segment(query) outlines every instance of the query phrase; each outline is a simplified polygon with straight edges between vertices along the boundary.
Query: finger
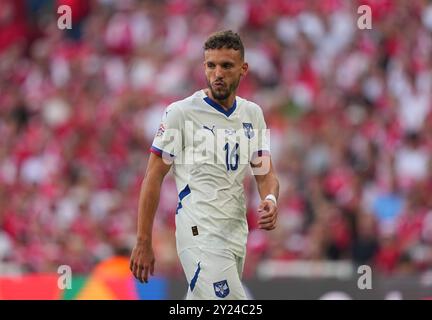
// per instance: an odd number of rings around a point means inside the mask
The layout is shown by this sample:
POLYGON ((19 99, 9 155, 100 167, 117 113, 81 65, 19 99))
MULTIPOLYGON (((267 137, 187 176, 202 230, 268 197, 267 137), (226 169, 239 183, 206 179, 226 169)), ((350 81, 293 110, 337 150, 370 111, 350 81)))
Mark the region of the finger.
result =
POLYGON ((265 219, 271 217, 275 217, 276 215, 274 211, 270 212, 264 214, 259 217, 259 219, 265 219))
POLYGON ((268 231, 272 230, 276 228, 276 225, 272 225, 274 226, 264 227, 260 227, 259 229, 263 230, 267 230, 268 231))
POLYGON ((275 212, 271 213, 267 213, 262 215, 258 218, 259 221, 264 220, 272 219, 276 218, 276 216, 275 212))
POLYGON ((258 213, 260 216, 264 215, 268 215, 269 213, 269 208, 267 207, 265 207, 261 209, 258 209, 258 213))
POLYGON ((260 219, 264 218, 273 217, 277 215, 276 209, 274 208, 271 209, 271 210, 265 213, 260 216, 260 219))
POLYGON ((137 266, 136 268, 135 266, 135 270, 134 275, 136 279, 140 282, 142 282, 141 277, 142 268, 137 266))
POLYGON ((153 260, 150 266, 150 273, 153 277, 154 275, 154 266, 155 262, 153 260))
POLYGON ((273 209, 276 209, 276 207, 273 201, 269 200, 267 200, 263 202, 263 209, 267 211, 269 211, 273 209))
POLYGON ((135 277, 138 278, 137 275, 137 271, 138 267, 136 263, 134 261, 132 264, 132 272, 135 277))
POLYGON ((272 226, 276 224, 276 222, 274 221, 270 221, 272 222, 268 222, 259 224, 259 227, 262 228, 267 228, 272 226))
POLYGON ((130 259, 129 269, 133 272, 134 268, 134 259, 133 255, 130 259))
POLYGON ((150 270, 149 266, 146 266, 144 270, 144 279, 145 283, 148 283, 149 279, 149 268, 150 270))
POLYGON ((146 264, 146 267, 145 265, 141 272, 141 278, 142 282, 148 283, 148 274, 149 268, 146 264))
POLYGON ((264 201, 261 201, 258 207, 258 211, 261 211, 265 208, 266 204, 264 201))
POLYGON ((142 282, 141 277, 142 267, 138 265, 135 265, 134 275, 136 279, 140 281, 141 282, 142 282))
POLYGON ((275 219, 269 219, 271 220, 260 221, 257 223, 261 226, 268 225, 268 224, 272 224, 272 223, 274 224, 276 222, 275 219))
POLYGON ((269 218, 266 218, 262 219, 264 218, 259 219, 258 224, 261 225, 273 222, 275 222, 276 219, 273 217, 267 217, 269 218))
POLYGON ((262 229, 271 230, 269 229, 275 226, 275 222, 272 222, 268 223, 260 224, 260 229, 262 229))
POLYGON ((268 215, 269 213, 269 209, 267 208, 262 209, 264 210, 259 211, 260 216, 264 215, 268 215))

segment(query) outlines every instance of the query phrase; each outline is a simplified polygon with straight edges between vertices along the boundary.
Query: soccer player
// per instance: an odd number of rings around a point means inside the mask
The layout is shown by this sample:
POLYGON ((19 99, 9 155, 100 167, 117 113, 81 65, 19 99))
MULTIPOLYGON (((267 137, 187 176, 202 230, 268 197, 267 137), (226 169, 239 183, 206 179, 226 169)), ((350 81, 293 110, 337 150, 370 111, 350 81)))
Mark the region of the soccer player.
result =
POLYGON ((142 282, 148 282, 149 276, 154 274, 155 257, 152 247, 152 226, 160 195, 161 185, 165 176, 172 166, 179 194, 176 212, 176 243, 178 255, 189 285, 187 299, 247 299, 241 283, 248 231, 243 184, 243 178, 248 167, 254 174, 261 200, 258 208, 260 229, 271 230, 276 227, 279 184, 272 166, 267 131, 262 109, 256 104, 235 95, 241 78, 248 72, 248 65, 244 60, 244 47, 238 34, 231 31, 221 31, 210 36, 204 44, 204 65, 208 88, 196 92, 191 96, 168 106, 162 116, 162 121, 154 139, 146 173, 141 187, 138 212, 137 242, 131 254, 130 268, 136 278, 142 282))

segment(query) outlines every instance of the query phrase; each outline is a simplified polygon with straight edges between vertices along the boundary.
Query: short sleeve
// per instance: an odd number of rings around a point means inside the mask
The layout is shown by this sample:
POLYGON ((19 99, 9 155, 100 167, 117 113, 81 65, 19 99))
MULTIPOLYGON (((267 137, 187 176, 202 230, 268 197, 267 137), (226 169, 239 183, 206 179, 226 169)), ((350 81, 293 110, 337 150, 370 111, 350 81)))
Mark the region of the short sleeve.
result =
POLYGON ((256 119, 256 123, 255 121, 256 126, 250 148, 251 154, 251 161, 258 157, 265 155, 270 155, 270 134, 265 121, 263 113, 260 107, 257 105, 256 119))
POLYGON ((172 159, 179 155, 183 147, 183 137, 184 119, 182 111, 178 105, 172 104, 165 109, 158 129, 155 135, 150 151, 155 154, 163 158, 172 159))

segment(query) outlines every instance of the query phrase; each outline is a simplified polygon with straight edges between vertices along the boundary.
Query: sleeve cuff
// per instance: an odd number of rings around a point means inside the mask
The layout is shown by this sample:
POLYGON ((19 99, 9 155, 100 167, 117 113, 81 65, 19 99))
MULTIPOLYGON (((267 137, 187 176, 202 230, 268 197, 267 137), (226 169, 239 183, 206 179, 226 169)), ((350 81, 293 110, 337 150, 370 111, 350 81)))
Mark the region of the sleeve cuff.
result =
POLYGON ((176 156, 172 154, 164 151, 163 150, 156 147, 152 145, 149 150, 152 153, 160 157, 166 158, 167 157, 172 159, 176 156))

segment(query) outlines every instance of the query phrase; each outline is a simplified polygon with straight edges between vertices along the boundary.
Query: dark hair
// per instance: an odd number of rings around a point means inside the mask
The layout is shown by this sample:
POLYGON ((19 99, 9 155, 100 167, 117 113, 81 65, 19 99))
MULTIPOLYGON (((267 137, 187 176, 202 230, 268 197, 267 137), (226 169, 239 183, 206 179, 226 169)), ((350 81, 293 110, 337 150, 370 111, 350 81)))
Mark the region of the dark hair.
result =
POLYGON ((239 35, 230 30, 222 31, 216 32, 209 36, 204 45, 204 50, 215 49, 222 49, 222 48, 238 50, 240 51, 241 58, 244 59, 244 48, 243 44, 239 35))

